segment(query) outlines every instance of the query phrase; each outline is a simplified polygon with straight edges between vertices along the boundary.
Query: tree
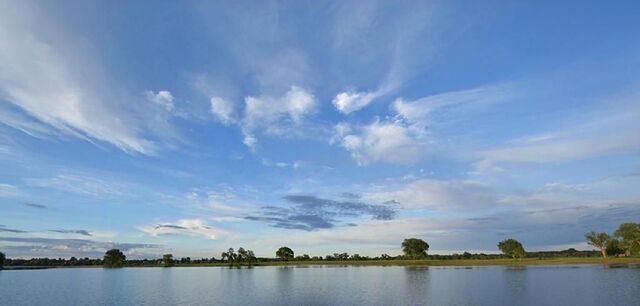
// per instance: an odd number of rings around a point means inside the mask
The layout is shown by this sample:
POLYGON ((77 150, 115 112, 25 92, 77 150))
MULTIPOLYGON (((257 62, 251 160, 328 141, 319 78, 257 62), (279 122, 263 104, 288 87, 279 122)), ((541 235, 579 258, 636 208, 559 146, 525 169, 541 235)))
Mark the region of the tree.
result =
POLYGON ((425 258, 427 254, 429 248, 429 244, 422 239, 414 238, 410 238, 404 240, 401 245, 405 256, 411 259, 425 258))
POLYGON ((625 249, 621 247, 621 242, 617 239, 610 239, 607 243, 605 251, 608 256, 616 256, 625 254, 625 249))
POLYGON ((103 257, 104 262, 104 266, 108 268, 118 268, 123 267, 126 257, 120 250, 116 249, 111 249, 106 252, 104 258, 103 257))
POLYGON ((586 234, 585 237, 589 245, 593 246, 599 249, 602 255, 605 260, 607 257, 606 249, 608 242, 609 244, 610 237, 607 233, 601 232, 602 233, 597 233, 592 231, 592 232, 586 234))
POLYGON ((4 253, 0 252, 0 269, 2 269, 4 265, 4 261, 6 260, 6 257, 4 253))
POLYGON ((164 268, 165 267, 170 267, 174 265, 173 259, 173 255, 171 254, 164 254, 162 259, 164 268))
POLYGON ((614 232, 614 236, 620 239, 620 246, 630 253, 634 253, 635 254, 640 253, 640 223, 624 223, 619 226, 619 228, 614 232))
POLYGON ((225 261, 226 260, 229 264, 233 264, 237 259, 237 255, 234 250, 233 248, 229 248, 227 252, 222 252, 221 256, 221 260, 225 261))
POLYGON ((276 255, 276 256, 282 260, 287 261, 294 258, 294 254, 293 250, 288 247, 281 247, 277 250, 276 255))
POLYGON ((249 265, 250 266, 257 261, 257 258, 252 250, 247 250, 246 256, 247 254, 246 260, 249 265))
POLYGON ((520 242, 514 239, 506 239, 498 243, 498 248, 506 255, 510 256, 515 259, 518 258, 523 258, 526 254, 525 250, 520 242))
POLYGON ((246 250, 242 247, 241 246, 238 250, 237 262, 239 263, 242 262, 248 262, 249 260, 249 251, 246 250))

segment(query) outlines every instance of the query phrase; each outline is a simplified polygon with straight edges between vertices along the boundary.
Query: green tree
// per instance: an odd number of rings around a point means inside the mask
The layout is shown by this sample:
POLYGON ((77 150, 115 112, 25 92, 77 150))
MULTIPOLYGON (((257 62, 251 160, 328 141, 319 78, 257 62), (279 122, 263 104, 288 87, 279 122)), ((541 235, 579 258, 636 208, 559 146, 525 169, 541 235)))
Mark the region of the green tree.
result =
POLYGON ((225 260, 231 265, 233 265, 236 261, 238 256, 233 248, 229 248, 227 252, 222 252, 221 257, 221 258, 224 262, 225 260))
POLYGON ((620 239, 620 246, 626 250, 630 253, 636 254, 640 254, 640 223, 624 223, 619 226, 619 228, 614 232, 614 236, 620 239))
POLYGON ((2 269, 4 265, 4 263, 6 259, 6 257, 4 253, 0 252, 0 269, 2 269))
POLYGON ((403 252, 407 258, 414 259, 424 258, 427 256, 427 252, 429 248, 429 244, 422 239, 414 238, 410 238, 404 240, 401 245, 403 252))
POLYGON ((599 233, 593 232, 594 231, 591 232, 586 234, 585 237, 589 245, 593 246, 599 249, 602 255, 605 260, 607 257, 606 248, 611 238, 608 234, 603 232, 599 233))
POLYGON ((498 243, 498 248, 506 255, 510 256, 515 259, 517 258, 521 258, 525 257, 526 253, 521 243, 518 241, 514 239, 506 239, 498 243))
POLYGON ((294 254, 293 250, 288 247, 281 247, 277 250, 276 254, 277 258, 278 258, 282 260, 287 261, 294 258, 294 254))
POLYGON ((621 242, 617 239, 610 239, 607 243, 605 251, 608 256, 616 256, 620 255, 625 254, 625 249, 621 247, 621 242))
POLYGON ((240 247, 238 250, 237 263, 249 262, 249 251, 244 249, 243 247, 240 247))
POLYGON ((164 254, 162 259, 164 268, 165 267, 170 267, 174 265, 173 259, 173 255, 171 254, 164 254))
POLYGON ((104 266, 108 268, 118 268, 123 267, 126 257, 120 250, 116 249, 111 249, 106 252, 103 259, 104 261, 104 266))
POLYGON ((246 256, 245 261, 249 264, 247 265, 252 266, 257 260, 257 259, 253 251, 251 250, 247 250, 246 252, 246 256))

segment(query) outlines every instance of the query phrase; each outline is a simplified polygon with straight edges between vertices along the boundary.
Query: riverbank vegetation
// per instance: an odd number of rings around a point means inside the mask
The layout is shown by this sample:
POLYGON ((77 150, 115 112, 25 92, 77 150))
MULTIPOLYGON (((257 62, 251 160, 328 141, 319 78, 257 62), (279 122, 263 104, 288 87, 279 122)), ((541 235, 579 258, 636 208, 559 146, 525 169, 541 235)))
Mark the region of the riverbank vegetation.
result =
POLYGON ((596 247, 600 252, 603 258, 607 259, 607 256, 623 256, 640 255, 640 223, 623 223, 614 231, 613 235, 603 232, 591 232, 586 234, 585 237, 589 245, 596 247))
POLYGON ((46 258, 16 259, 6 258, 0 251, 0 269, 3 265, 13 267, 62 267, 85 266, 103 266, 111 268, 124 267, 220 266, 255 266, 278 265, 420 265, 447 266, 490 265, 574 264, 614 263, 640 263, 640 223, 624 223, 612 234, 591 232, 586 235, 587 242, 599 250, 580 251, 572 248, 560 251, 543 251, 527 252, 522 244, 514 239, 505 239, 497 244, 501 254, 495 253, 490 254, 465 252, 444 255, 438 254, 428 254, 429 244, 424 240, 417 238, 407 238, 400 245, 403 254, 394 256, 385 254, 373 257, 343 252, 330 254, 323 256, 312 256, 305 254, 295 256, 295 251, 285 245, 274 252, 275 257, 256 257, 253 251, 242 247, 235 250, 231 248, 221 254, 220 258, 215 257, 194 259, 186 256, 176 260, 171 253, 156 259, 129 259, 119 250, 115 249, 107 251, 102 259, 78 258, 46 258))

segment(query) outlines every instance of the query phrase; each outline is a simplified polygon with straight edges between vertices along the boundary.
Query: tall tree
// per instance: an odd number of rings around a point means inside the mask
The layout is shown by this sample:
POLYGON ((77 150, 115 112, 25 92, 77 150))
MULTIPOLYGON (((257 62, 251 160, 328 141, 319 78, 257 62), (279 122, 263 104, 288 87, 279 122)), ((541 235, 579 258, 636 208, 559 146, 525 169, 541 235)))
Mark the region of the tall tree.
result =
POLYGON ((634 253, 636 254, 640 253, 640 223, 624 223, 619 226, 619 228, 614 232, 614 236, 620 239, 620 246, 622 247, 630 253, 634 253))
POLYGON ((294 254, 293 250, 288 247, 281 247, 277 250, 276 254, 277 258, 278 258, 282 260, 287 261, 294 258, 294 254))
POLYGON ((4 265, 4 263, 6 259, 6 257, 4 253, 0 252, 0 269, 2 269, 4 265))
POLYGON ((250 266, 257 261, 257 259, 253 251, 251 250, 247 250, 247 256, 246 260, 249 265, 250 266))
POLYGON ((247 250, 246 250, 242 247, 241 246, 238 250, 237 262, 239 263, 242 262, 247 262, 248 260, 249 254, 247 250))
POLYGON ((599 249, 604 259, 605 258, 606 260, 607 256, 606 249, 609 242, 611 238, 608 234, 603 232, 599 233, 593 232, 594 231, 591 232, 586 234, 585 237, 589 245, 593 246, 599 249))
POLYGON ((429 248, 429 244, 422 239, 414 238, 410 238, 404 240, 401 245, 403 252, 405 256, 411 259, 415 259, 424 258, 427 256, 427 252, 429 248))
POLYGON ((521 243, 518 241, 514 239, 506 239, 504 240, 499 242, 497 246, 503 253, 515 259, 517 258, 521 258, 525 257, 526 253, 521 243))
POLYGON ((116 249, 111 249, 106 252, 103 259, 104 261, 104 266, 108 268, 119 268, 124 266, 124 263, 126 259, 126 257, 120 250, 116 249))
POLYGON ((174 265, 173 259, 173 255, 171 254, 164 254, 163 257, 163 266, 166 267, 170 267, 174 265))
POLYGON ((221 257, 221 258, 224 262, 225 260, 231 265, 237 260, 237 256, 238 257, 233 248, 229 248, 227 252, 222 252, 221 257))

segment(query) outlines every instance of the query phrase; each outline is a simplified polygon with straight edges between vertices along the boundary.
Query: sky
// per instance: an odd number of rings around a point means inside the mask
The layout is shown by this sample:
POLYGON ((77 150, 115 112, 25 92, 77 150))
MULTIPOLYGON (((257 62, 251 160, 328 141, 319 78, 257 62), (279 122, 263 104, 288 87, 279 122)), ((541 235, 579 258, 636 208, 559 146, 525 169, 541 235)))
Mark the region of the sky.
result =
POLYGON ((612 231, 622 222, 640 222, 640 18, 640 2, 624 1, 314 1, 0 1, 0 249, 10 257, 100 257, 110 248, 121 248, 129 258, 156 257, 168 252, 177 257, 217 257, 229 247, 253 249, 258 256, 273 257, 278 247, 289 246, 299 255, 321 256, 345 252, 371 256, 401 254, 401 240, 414 236, 430 243, 430 253, 477 252, 497 253, 497 241, 515 237, 529 250, 591 249, 583 240, 588 231, 612 231))

